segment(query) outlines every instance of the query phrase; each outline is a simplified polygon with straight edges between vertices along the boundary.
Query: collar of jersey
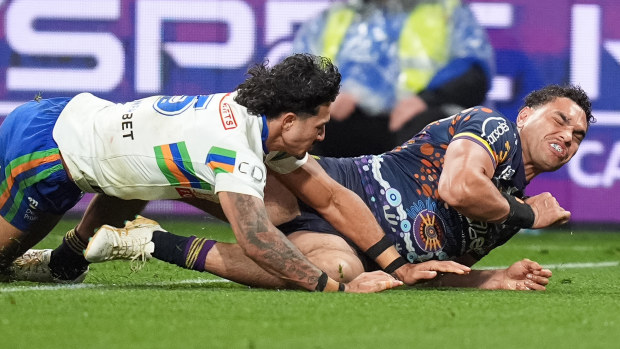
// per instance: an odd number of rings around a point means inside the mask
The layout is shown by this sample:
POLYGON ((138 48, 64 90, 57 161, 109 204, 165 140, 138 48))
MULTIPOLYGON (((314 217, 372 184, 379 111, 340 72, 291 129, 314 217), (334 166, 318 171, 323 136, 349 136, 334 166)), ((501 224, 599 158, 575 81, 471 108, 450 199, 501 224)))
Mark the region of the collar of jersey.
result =
POLYGON ((267 124, 267 120, 265 115, 261 115, 262 121, 262 126, 261 137, 264 154, 268 154, 269 152, 266 143, 268 136, 269 132, 267 124))

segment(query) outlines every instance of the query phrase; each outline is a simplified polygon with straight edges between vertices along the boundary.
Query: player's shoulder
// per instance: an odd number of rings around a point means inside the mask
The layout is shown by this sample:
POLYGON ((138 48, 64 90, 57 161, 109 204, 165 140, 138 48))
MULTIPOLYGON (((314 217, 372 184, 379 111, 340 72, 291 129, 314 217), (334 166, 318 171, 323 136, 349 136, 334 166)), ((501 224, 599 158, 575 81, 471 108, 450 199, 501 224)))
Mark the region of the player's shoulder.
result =
POLYGON ((477 106, 465 109, 456 114, 456 119, 462 118, 465 122, 471 119, 484 121, 489 120, 495 120, 507 122, 511 121, 507 117, 497 110, 493 108, 484 106, 477 106))
POLYGON ((517 125, 500 112, 492 108, 481 106, 471 107, 458 113, 454 116, 453 123, 456 124, 462 124, 459 126, 464 126, 468 128, 478 128, 481 135, 488 135, 500 132, 502 133, 509 130, 515 130, 517 125))

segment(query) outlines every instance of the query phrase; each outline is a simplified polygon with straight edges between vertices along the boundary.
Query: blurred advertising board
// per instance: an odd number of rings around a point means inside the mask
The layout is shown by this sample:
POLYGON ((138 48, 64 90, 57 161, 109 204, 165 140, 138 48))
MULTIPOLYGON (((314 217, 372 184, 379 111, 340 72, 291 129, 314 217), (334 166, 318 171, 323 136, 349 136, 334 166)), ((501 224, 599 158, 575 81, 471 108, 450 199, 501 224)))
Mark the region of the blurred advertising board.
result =
MULTIPOLYGON (((172 95, 191 95, 230 91, 242 81, 248 66, 266 59, 276 62, 290 52, 293 35, 303 21, 317 14, 334 1, 326 0, 112 0, 0 0, 0 120, 16 106, 40 93, 43 97, 68 96, 87 91, 112 101, 123 102, 155 94, 172 95)), ((615 25, 620 6, 618 1, 521 0, 501 1, 467 1, 486 30, 496 51, 496 75, 487 102, 514 120, 525 94, 548 83, 572 83, 581 85, 592 98, 594 114, 598 120, 592 127, 577 156, 560 172, 542 175, 532 181, 528 194, 550 191, 555 194, 561 204, 572 212, 574 222, 595 223, 620 223, 620 80, 620 26, 615 25)), ((180 212, 186 209, 177 203, 160 203, 153 210, 180 212)))

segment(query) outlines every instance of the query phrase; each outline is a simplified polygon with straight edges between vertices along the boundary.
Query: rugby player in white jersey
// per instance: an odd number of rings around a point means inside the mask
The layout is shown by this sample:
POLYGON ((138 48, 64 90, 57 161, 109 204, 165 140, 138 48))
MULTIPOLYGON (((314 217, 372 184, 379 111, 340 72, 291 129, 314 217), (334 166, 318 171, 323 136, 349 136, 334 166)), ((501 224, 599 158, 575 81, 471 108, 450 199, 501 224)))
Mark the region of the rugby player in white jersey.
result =
MULTIPOLYGON (((319 211, 339 230, 351 236, 361 246, 370 247, 381 239, 383 232, 359 197, 332 180, 307 153, 313 143, 324 138, 324 126, 329 120, 329 106, 338 94, 340 75, 328 59, 300 53, 287 58, 273 67, 257 65, 249 70, 250 77, 231 93, 194 96, 155 96, 122 104, 113 103, 86 93, 70 98, 55 98, 31 101, 19 107, 8 116, 0 128, 0 172, 0 268, 5 279, 50 282, 76 282, 82 279, 89 265, 81 254, 94 230, 103 224, 118 225, 141 210, 148 200, 178 199, 203 208, 220 207, 245 255, 270 273, 299 288, 323 291, 373 292, 400 285, 400 281, 383 272, 366 273, 346 285, 334 280, 313 264, 269 221, 263 200, 263 191, 268 167, 300 198, 319 211), (61 245, 53 251, 28 250, 49 233, 65 212, 76 204, 84 192, 97 193, 78 226, 66 234, 61 245)), ((469 269, 451 261, 415 266, 407 265, 393 248, 377 257, 377 263, 409 283, 421 278, 434 277, 434 271, 465 273, 469 269)), ((199 258, 211 248, 202 240, 192 240, 188 248, 199 258)), ((144 252, 156 255, 169 253, 164 249, 144 252)))

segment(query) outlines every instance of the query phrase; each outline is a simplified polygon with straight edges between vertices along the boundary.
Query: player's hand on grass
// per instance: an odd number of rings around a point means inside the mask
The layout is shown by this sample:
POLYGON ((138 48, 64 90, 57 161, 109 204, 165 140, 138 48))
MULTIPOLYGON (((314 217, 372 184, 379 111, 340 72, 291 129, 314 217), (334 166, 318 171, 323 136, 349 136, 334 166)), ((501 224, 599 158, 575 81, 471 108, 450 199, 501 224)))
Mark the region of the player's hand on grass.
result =
POLYGON ((517 290, 546 290, 545 286, 549 283, 549 279, 552 275, 552 273, 549 269, 545 269, 538 263, 528 259, 524 259, 513 264, 506 269, 501 271, 503 278, 500 289, 517 290))
POLYGON ((570 212, 563 209, 559 204, 555 197, 552 196, 549 192, 545 192, 528 198, 524 201, 533 208, 535 216, 535 220, 532 228, 537 229, 564 224, 570 220, 571 214, 570 212))
POLYGON ((403 285, 403 282, 396 279, 392 276, 382 271, 374 271, 372 272, 364 272, 348 283, 346 285, 345 292, 356 293, 371 293, 378 292, 403 285))
POLYGON ((472 270, 466 266, 453 261, 442 261, 432 260, 416 264, 406 264, 397 269, 394 273, 397 278, 408 285, 413 285, 418 282, 424 280, 429 280, 435 278, 440 273, 452 273, 462 275, 467 274, 472 270))

